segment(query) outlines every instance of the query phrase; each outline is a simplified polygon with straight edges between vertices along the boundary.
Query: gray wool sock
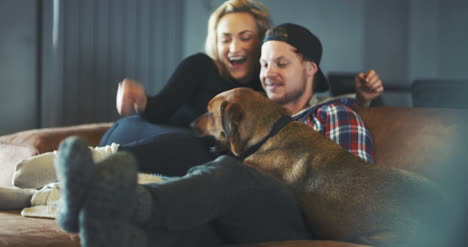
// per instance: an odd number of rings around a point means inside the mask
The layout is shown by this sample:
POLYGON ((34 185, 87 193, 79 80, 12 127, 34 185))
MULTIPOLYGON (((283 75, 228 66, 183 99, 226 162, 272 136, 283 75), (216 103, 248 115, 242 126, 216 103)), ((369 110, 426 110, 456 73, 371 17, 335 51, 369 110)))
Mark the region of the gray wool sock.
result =
MULTIPOLYGON (((135 158, 130 154, 123 152, 118 152, 102 160, 96 164, 96 170, 95 181, 92 188, 88 191, 86 200, 80 212, 80 235, 83 246, 147 246, 146 233, 134 223, 134 219, 139 201, 137 194, 137 167, 135 158)), ((146 197, 146 193, 141 190, 138 194, 142 193, 142 198, 146 197)), ((145 217, 144 214, 138 217, 145 217)))
POLYGON ((94 181, 95 168, 91 153, 86 143, 78 137, 70 137, 63 141, 59 147, 55 161, 55 165, 57 178, 61 183, 61 194, 56 214, 56 219, 59 225, 67 232, 78 232, 79 228, 78 217, 79 211, 83 204, 89 189, 94 181))
POLYGON ((77 137, 72 137, 65 140, 60 146, 56 160, 57 179, 61 182, 61 196, 57 210, 57 221, 62 228, 69 232, 80 232, 81 246, 147 246, 147 234, 136 224, 145 222, 151 213, 151 194, 142 186, 137 185, 137 166, 135 158, 129 153, 117 152, 101 160, 94 164, 90 151, 85 142, 77 137))
POLYGON ((141 225, 146 223, 150 219, 152 210, 152 199, 151 194, 145 187, 141 185, 137 185, 136 192, 136 207, 134 212, 133 221, 137 224, 141 225))

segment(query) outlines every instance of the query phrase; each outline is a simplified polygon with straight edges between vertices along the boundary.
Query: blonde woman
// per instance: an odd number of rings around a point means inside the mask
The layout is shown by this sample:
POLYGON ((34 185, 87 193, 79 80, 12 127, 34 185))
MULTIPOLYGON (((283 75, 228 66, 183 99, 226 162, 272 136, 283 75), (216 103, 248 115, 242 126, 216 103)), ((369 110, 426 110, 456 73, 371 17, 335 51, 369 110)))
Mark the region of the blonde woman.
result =
MULTIPOLYGON (((271 21, 268 9, 260 3, 248 0, 231 0, 225 2, 211 14, 208 24, 208 32, 205 44, 205 53, 199 53, 189 57, 182 61, 161 92, 153 96, 147 96, 141 84, 135 81, 127 79, 120 82, 117 97, 117 108, 120 115, 125 116, 136 111, 138 115, 122 118, 106 133, 99 146, 104 146, 113 143, 121 144, 119 150, 124 150, 132 153, 136 156, 142 170, 147 171, 154 171, 168 175, 182 175, 192 166, 206 162, 217 156, 208 151, 210 144, 204 141, 191 136, 190 131, 186 129, 190 122, 205 112, 208 101, 218 93, 237 87, 249 87, 262 92, 259 76, 259 63, 261 42, 267 29, 271 27, 271 21), (171 161, 171 166, 164 165, 167 161, 171 161)), ((381 79, 372 69, 369 73, 356 75, 356 85, 358 104, 367 105, 374 98, 380 95, 383 89, 381 79)), ((328 86, 326 80, 315 85, 314 91, 319 92, 327 90, 328 86)))
MULTIPOLYGON (((116 122, 106 133, 102 139, 99 148, 92 149, 94 157, 103 157, 118 151, 126 151, 135 155, 141 172, 153 172, 170 176, 183 176, 191 167, 210 161, 220 154, 212 151, 210 141, 194 137, 188 127, 190 122, 205 112, 208 101, 218 93, 237 87, 249 87, 259 91, 263 91, 259 78, 259 63, 261 42, 267 29, 272 25, 268 9, 260 3, 249 0, 230 0, 225 2, 212 13, 209 20, 205 48, 206 53, 198 53, 187 58, 182 61, 161 92, 153 96, 147 96, 141 84, 136 81, 125 79, 119 85, 117 96, 117 110, 124 117, 116 122), (138 114, 126 116, 135 110, 138 114)), ((33 157, 20 163, 13 181, 18 188, 38 188, 46 184, 57 181, 53 165, 56 153, 52 152, 33 157)), ((382 93, 383 87, 378 75, 373 70, 369 73, 356 75, 356 87, 360 106, 365 104, 382 93)), ((326 90, 328 85, 322 81, 316 85, 314 92, 326 90)), ((21 205, 32 195, 29 191, 21 199, 21 205)))
MULTIPOLYGON (((147 96, 142 85, 136 81, 125 79, 119 85, 117 96, 117 111, 124 117, 119 120, 105 133, 98 148, 92 150, 95 155, 101 157, 117 151, 126 151, 135 155, 141 172, 153 172, 170 176, 180 176, 185 174, 189 168, 209 161, 218 156, 218 153, 210 151, 211 142, 193 136, 189 127, 190 122, 206 111, 208 101, 220 92, 239 87, 249 87, 261 92, 262 88, 259 78, 260 45, 266 31, 272 25, 267 7, 254 1, 244 0, 231 0, 225 2, 213 12, 209 20, 207 37, 205 46, 206 53, 198 53, 183 60, 179 65, 163 89, 155 96, 147 96), (127 116, 135 111, 139 114, 127 116)), ((14 184, 20 187, 35 188, 55 181, 53 162, 56 154, 52 152, 33 157, 20 163, 21 171, 16 173, 14 184), (42 175, 46 169, 48 176, 37 177, 32 178, 32 174, 38 174, 39 167, 42 175)))
POLYGON ((261 92, 262 88, 259 78, 259 62, 261 41, 266 31, 271 25, 270 15, 267 8, 258 2, 246 0, 233 0, 225 2, 211 14, 208 25, 208 33, 205 46, 206 53, 198 53, 183 60, 179 65, 162 90, 154 96, 147 96, 142 85, 138 82, 128 79, 123 80, 119 85, 117 96, 117 109, 120 114, 125 117, 116 122, 101 140, 100 147, 114 143, 121 144, 118 150, 125 150, 135 155, 142 171, 151 171, 171 176, 184 174, 189 168, 213 159, 218 155, 209 151, 210 142, 193 137, 188 127, 191 122, 206 111, 207 104, 210 99, 219 93, 237 87, 249 87, 261 92), (137 115, 128 115, 136 111, 137 115), (167 165, 169 160, 172 165, 167 165))

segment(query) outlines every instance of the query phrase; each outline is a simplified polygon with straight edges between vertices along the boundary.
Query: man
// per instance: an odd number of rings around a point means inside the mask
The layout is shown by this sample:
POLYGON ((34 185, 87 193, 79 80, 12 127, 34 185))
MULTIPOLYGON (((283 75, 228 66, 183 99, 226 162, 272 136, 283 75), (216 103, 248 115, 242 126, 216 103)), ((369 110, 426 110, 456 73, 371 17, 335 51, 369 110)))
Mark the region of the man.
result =
MULTIPOLYGON (((349 109, 357 104, 352 100, 346 99, 337 100, 332 103, 319 100, 313 92, 318 88, 328 88, 328 84, 319 67, 322 53, 322 47, 317 37, 304 28, 291 24, 285 24, 268 32, 264 41, 261 74, 261 80, 265 91, 270 99, 290 109, 296 120, 303 121, 345 148, 354 154, 371 163, 373 162, 373 156, 370 137, 358 115, 349 109), (278 32, 289 32, 288 40, 282 40, 278 32), (284 55, 275 55, 279 58, 267 58, 276 54, 266 54, 270 51, 275 51, 284 55), (344 120, 348 121, 346 126, 335 122, 344 120), (287 61, 284 67, 279 67, 277 63, 287 61), (304 65, 313 68, 306 71, 304 65), (329 130, 325 126, 333 126, 329 130), (309 76, 303 74, 305 71, 309 76), (307 39, 310 43, 305 43, 307 39)), ((104 136, 113 135, 123 130, 126 134, 130 128, 139 133, 142 138, 135 142, 114 144, 93 149, 93 153, 97 156, 102 157, 117 151, 124 151, 132 153, 137 159, 139 163, 139 170, 146 172, 156 172, 169 176, 181 176, 191 167, 198 164, 202 164, 215 158, 208 151, 208 146, 206 142, 192 136, 189 130, 169 127, 161 127, 153 126, 155 130, 160 128, 159 135, 143 126, 153 125, 148 123, 140 118, 133 118, 135 125, 122 124, 116 123, 104 136), (180 155, 174 150, 184 150, 186 155, 180 155), (173 165, 166 166, 167 160, 171 160, 173 165), (115 132, 113 128, 121 129, 115 132)), ((55 174, 53 168, 54 152, 49 152, 23 160, 17 167, 19 168, 14 177, 14 184, 19 187, 36 188, 55 181, 55 174), (45 174, 40 177, 36 174, 45 174)), ((365 74, 361 73, 355 78, 355 84, 361 104, 370 101, 381 94, 383 90, 382 82, 376 72, 371 70, 365 74)), ((121 96, 117 101, 124 101, 121 97, 126 98, 144 98, 130 102, 132 106, 138 102, 147 102, 146 97, 142 88, 137 97, 131 92, 137 88, 128 87, 127 93, 120 92, 121 96)), ((27 193, 22 197, 30 197, 31 193, 27 193)))
POLYGON ((285 107, 292 113, 295 120, 304 122, 329 138, 344 148, 368 162, 373 163, 372 139, 362 120, 352 109, 357 104, 355 100, 344 98, 318 103, 314 91, 317 85, 326 83, 326 79, 319 66, 322 54, 322 45, 317 37, 304 27, 288 23, 270 29, 265 36, 260 61, 261 67, 260 78, 264 89, 268 97, 273 101, 285 107))
MULTIPOLYGON (((232 157, 222 156, 211 162, 193 168, 183 177, 171 178, 162 183, 143 185, 136 185, 136 164, 130 155, 118 152, 94 165, 89 148, 79 139, 73 138, 65 141, 60 147, 56 164, 59 181, 62 182, 61 197, 57 217, 59 225, 66 230, 72 232, 80 232, 82 246, 207 246, 231 243, 250 243, 272 241, 306 239, 311 238, 303 221, 300 209, 293 197, 285 185, 273 178, 241 163, 232 157)), ((286 24, 280 26, 279 36, 271 32, 266 36, 262 49, 261 63, 262 67, 261 80, 269 98, 283 105, 293 113, 295 117, 302 120, 331 137, 337 135, 338 141, 343 142, 343 138, 350 137, 347 141, 352 148, 359 145, 354 128, 364 128, 360 119, 349 107, 336 101, 330 101, 309 109, 308 105, 313 96, 313 86, 317 79, 322 77, 319 67, 320 57, 312 55, 321 52, 320 42, 306 29, 296 25, 286 24), (353 117, 349 122, 337 121, 334 117, 335 111, 342 112, 353 117), (303 40, 296 44, 298 36, 303 40)), ((370 148, 356 149, 367 152, 370 148)), ((362 157, 372 157, 366 154, 362 157)))

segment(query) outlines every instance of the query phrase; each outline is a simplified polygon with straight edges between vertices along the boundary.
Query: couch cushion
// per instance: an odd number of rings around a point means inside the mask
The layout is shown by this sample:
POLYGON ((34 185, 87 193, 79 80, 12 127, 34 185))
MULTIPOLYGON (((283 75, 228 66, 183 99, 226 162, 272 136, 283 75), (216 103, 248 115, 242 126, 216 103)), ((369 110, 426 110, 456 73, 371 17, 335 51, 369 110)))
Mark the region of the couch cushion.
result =
MULTIPOLYGON (((34 246, 63 247, 80 247, 79 236, 75 234, 68 234, 61 230, 54 220, 48 219, 22 217, 19 213, 19 211, 0 211, 0 235, 0 246, 12 247, 21 246, 36 247, 34 246)), ((305 240, 301 241, 286 241, 262 243, 257 244, 235 245, 226 245, 226 247, 300 247, 369 247, 366 245, 361 245, 343 242, 333 241, 316 241, 305 240)))
POLYGON ((356 244, 345 242, 334 241, 320 240, 293 240, 291 241, 287 241, 269 242, 253 244, 226 245, 223 247, 372 247, 367 245, 356 244))
POLYGON ((25 246, 32 247, 37 246, 60 247, 80 247, 79 236, 63 232, 54 220, 22 217, 19 213, 19 211, 0 211, 0 246, 25 246))

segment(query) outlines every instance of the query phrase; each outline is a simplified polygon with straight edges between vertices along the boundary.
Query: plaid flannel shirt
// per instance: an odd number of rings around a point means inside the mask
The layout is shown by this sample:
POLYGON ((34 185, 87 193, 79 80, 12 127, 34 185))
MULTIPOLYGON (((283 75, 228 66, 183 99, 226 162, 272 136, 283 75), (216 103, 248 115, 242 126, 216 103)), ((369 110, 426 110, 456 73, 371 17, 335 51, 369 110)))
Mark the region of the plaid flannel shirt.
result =
POLYGON ((357 103, 355 99, 347 98, 338 98, 313 106, 307 108, 292 116, 294 120, 303 122, 310 126, 315 130, 326 136, 336 143, 340 145, 347 150, 364 160, 370 163, 374 163, 374 155, 372 138, 371 134, 358 114, 353 110, 357 108, 357 103))

